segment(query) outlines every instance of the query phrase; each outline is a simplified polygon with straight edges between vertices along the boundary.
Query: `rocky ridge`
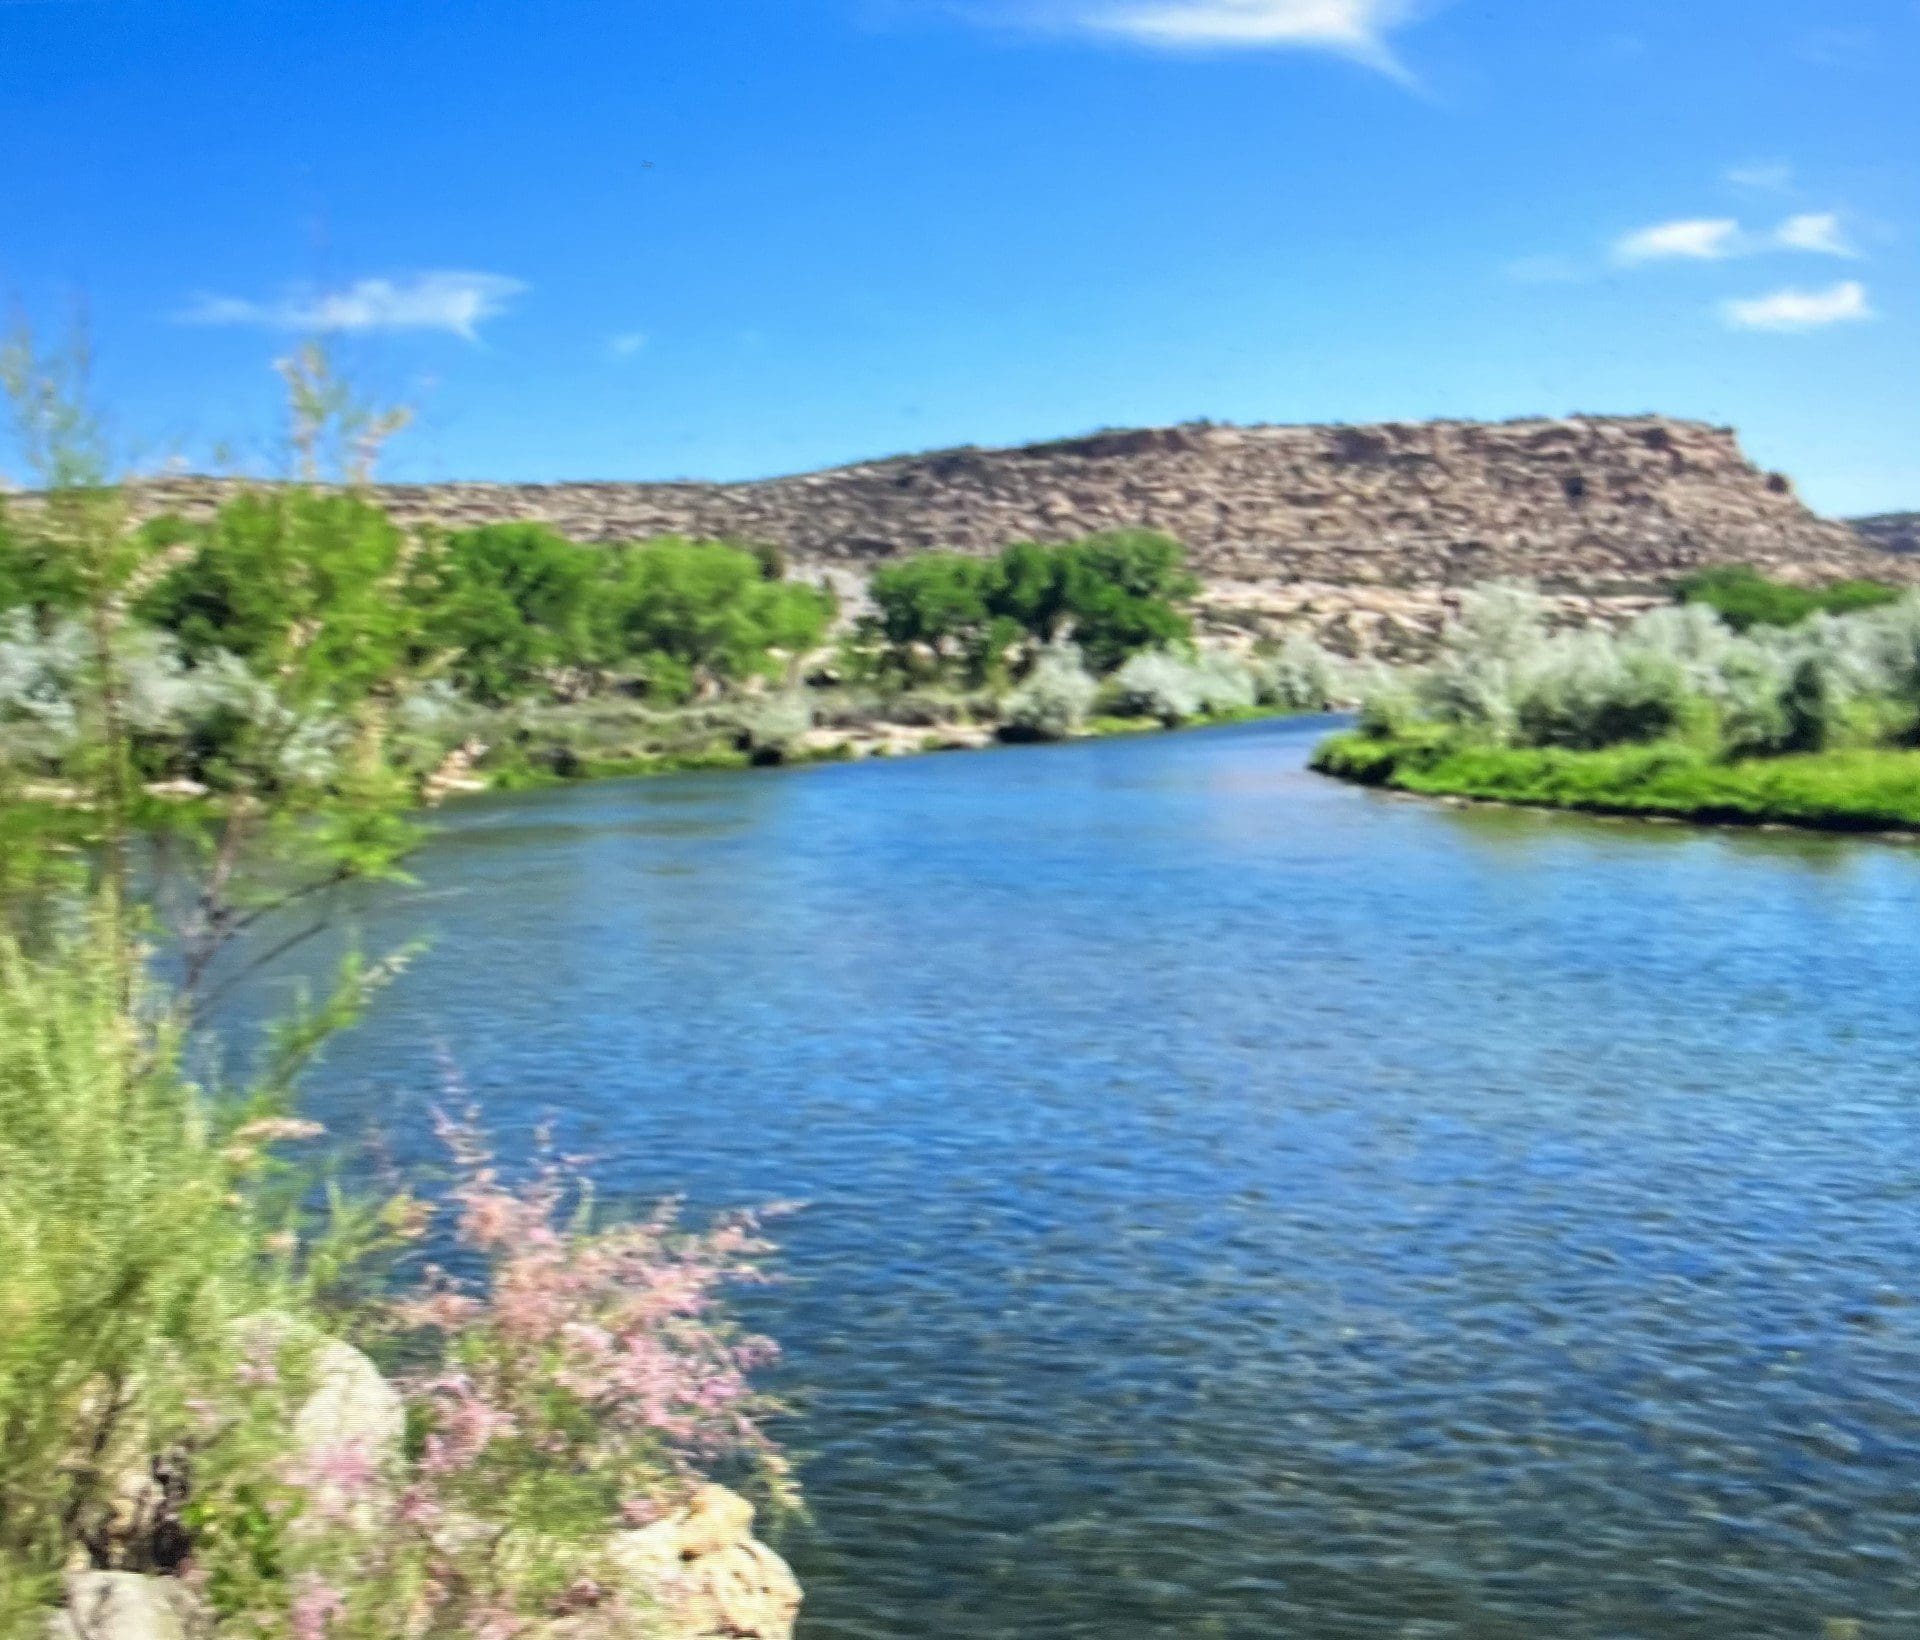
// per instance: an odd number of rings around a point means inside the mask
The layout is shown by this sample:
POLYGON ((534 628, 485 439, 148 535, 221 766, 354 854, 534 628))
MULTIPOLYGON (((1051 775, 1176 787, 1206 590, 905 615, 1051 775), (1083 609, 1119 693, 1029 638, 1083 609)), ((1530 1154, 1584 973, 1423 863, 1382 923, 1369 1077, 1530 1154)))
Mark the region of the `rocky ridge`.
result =
POLYGON ((1849 521, 1853 530, 1871 546, 1886 553, 1906 555, 1920 555, 1920 512, 1905 512, 1858 518, 1849 521))
MULTIPOLYGON (((513 519, 544 521, 578 539, 608 543, 671 533, 748 540, 782 547, 797 573, 854 591, 877 563, 936 547, 986 554, 1018 539, 1063 539, 1100 530, 1147 526, 1180 538, 1203 582, 1202 619, 1215 629, 1263 632, 1303 624, 1346 651, 1395 653, 1424 643, 1460 589, 1494 578, 1528 578, 1562 601, 1569 619, 1617 619, 1664 597, 1679 577, 1712 563, 1745 562, 1788 580, 1822 580, 1874 573, 1920 582, 1920 566, 1874 551, 1847 527, 1814 515, 1784 476, 1757 469, 1728 429, 1652 416, 1345 426, 1186 426, 1118 432, 1008 449, 961 448, 748 482, 380 485, 378 496, 402 522, 458 526, 513 519)), ((170 478, 148 488, 144 508, 204 514, 229 490, 230 481, 170 478)))

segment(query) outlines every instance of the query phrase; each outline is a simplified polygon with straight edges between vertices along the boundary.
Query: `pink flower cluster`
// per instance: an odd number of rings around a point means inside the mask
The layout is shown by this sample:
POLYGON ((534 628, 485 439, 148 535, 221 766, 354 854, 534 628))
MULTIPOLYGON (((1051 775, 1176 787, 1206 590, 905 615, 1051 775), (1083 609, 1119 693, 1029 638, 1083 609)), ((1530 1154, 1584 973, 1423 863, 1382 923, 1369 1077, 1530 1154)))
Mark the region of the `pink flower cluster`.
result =
MULTIPOLYGON (((785 1492, 787 1467, 761 1425, 774 1406, 754 1390, 749 1376, 777 1353, 770 1341, 740 1333, 720 1302, 727 1287, 763 1278, 758 1261, 769 1249, 751 1216, 732 1217, 700 1232, 681 1229, 673 1202, 637 1222, 593 1228, 585 1211, 590 1196, 571 1165, 550 1160, 519 1186, 504 1181, 470 1114, 437 1121, 456 1168, 449 1197, 460 1247, 486 1268, 484 1280, 463 1281, 432 1267, 419 1291, 393 1306, 393 1321, 423 1365, 399 1382, 410 1402, 418 1456, 391 1496, 394 1532, 383 1537, 376 1554, 412 1559, 422 1575, 413 1582, 440 1631, 511 1640, 533 1622, 618 1601, 594 1555, 611 1531, 656 1520, 718 1459, 746 1459, 785 1492), (571 1489, 563 1517, 584 1522, 581 1554, 548 1570, 536 1595, 500 1582, 517 1555, 494 1556, 490 1549, 515 1531, 547 1535, 556 1487, 571 1489), (514 1498, 528 1497, 536 1515, 516 1520, 514 1498)), ((383 1483, 369 1454, 345 1445, 313 1454, 286 1478, 304 1498, 306 1519, 352 1529, 355 1507, 383 1483)), ((320 1640, 351 1627, 370 1585, 335 1565, 297 1586, 291 1617, 296 1640, 320 1640)))
POLYGON ((610 1436, 644 1439, 682 1465, 764 1445, 749 1373, 775 1358, 775 1346, 766 1339, 737 1336, 718 1314, 719 1293, 725 1286, 761 1278, 757 1258, 769 1249, 751 1216, 736 1216, 698 1234, 677 1228, 677 1204, 666 1203, 647 1219, 598 1231, 562 1224, 563 1210, 579 1196, 564 1165, 550 1162, 519 1189, 504 1183, 473 1122, 440 1116, 437 1126, 459 1169, 451 1194, 461 1243, 487 1260, 491 1274, 484 1295, 463 1290, 440 1272, 431 1272, 427 1289, 401 1309, 406 1324, 443 1333, 461 1369, 424 1378, 414 1386, 431 1411, 427 1468, 445 1474, 471 1465, 493 1442, 517 1433, 541 1442, 525 1402, 529 1393, 562 1392, 610 1436))

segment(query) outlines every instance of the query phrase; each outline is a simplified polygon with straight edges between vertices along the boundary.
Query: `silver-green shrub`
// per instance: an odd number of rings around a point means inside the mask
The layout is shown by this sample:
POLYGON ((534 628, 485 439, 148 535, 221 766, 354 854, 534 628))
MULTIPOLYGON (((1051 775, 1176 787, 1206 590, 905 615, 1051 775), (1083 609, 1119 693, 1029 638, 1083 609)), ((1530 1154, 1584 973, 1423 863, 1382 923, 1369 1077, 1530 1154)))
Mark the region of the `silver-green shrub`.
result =
POLYGON ((1556 636, 1541 644, 1515 679, 1517 737, 1526 744, 1595 749, 1613 744, 1659 739, 1680 725, 1687 698, 1687 680, 1682 666, 1673 656, 1593 631, 1556 636))
POLYGON ((78 730, 75 685, 85 667, 88 648, 83 630, 69 622, 43 636, 23 610, 0 617, 0 749, 15 763, 50 762, 66 754, 78 730))
POLYGON ((1227 649, 1208 648, 1187 656, 1172 650, 1145 651, 1132 656, 1113 676, 1108 686, 1115 709, 1123 715, 1153 717, 1172 725, 1203 716, 1243 711, 1257 704, 1260 694, 1256 674, 1242 658, 1227 649))
POLYGON ((1296 711, 1324 711, 1349 689, 1349 665, 1302 632, 1289 632, 1276 649, 1255 663, 1255 676, 1260 704, 1296 711))
POLYGON ((1920 592, 1889 606, 1855 618, 1864 626, 1888 693, 1910 710, 1920 710, 1920 592))
POLYGON ((1376 734, 1397 733, 1423 722, 1495 744, 1595 748, 1680 735, 1737 757, 1817 750, 1910 735, 1920 714, 1920 597, 1845 615, 1818 613, 1791 627, 1760 626, 1741 634, 1702 604, 1655 609, 1617 632, 1549 633, 1540 601, 1521 587, 1495 586, 1470 592, 1431 664, 1409 676, 1372 678, 1363 688, 1363 724, 1376 734))
POLYGON ((1199 686, 1203 711, 1210 714, 1223 714, 1248 710, 1258 703, 1258 686, 1255 674, 1243 658, 1230 650, 1215 648, 1199 650, 1193 666, 1199 686))
POLYGON ((1003 715, 1005 725, 1017 733, 1038 739, 1064 739, 1084 727, 1100 688, 1087 669, 1077 646, 1069 643, 1051 645, 1040 653, 1022 684, 1006 699, 1003 715))
POLYGON ((1545 604, 1533 589, 1510 583, 1495 583, 1466 593, 1458 617, 1443 631, 1439 656, 1415 683, 1423 712, 1439 722, 1475 733, 1499 745, 1517 739, 1521 702, 1546 640, 1545 604))
POLYGON ((1129 658, 1112 677, 1109 685, 1115 710, 1125 716, 1152 717, 1171 725, 1197 717, 1203 709, 1202 687, 1195 668, 1183 658, 1169 651, 1144 651, 1129 658))
POLYGON ((814 726, 814 710, 804 691, 795 689, 782 692, 752 702, 742 713, 742 735, 748 752, 758 758, 780 760, 791 756, 803 738, 814 726))

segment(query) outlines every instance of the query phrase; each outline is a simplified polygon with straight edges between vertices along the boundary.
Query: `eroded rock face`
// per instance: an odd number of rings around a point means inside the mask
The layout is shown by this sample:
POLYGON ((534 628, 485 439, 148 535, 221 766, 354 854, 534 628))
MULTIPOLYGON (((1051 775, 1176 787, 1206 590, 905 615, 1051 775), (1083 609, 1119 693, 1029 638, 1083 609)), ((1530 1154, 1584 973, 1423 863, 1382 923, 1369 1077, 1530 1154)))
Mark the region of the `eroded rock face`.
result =
MULTIPOLYGON (((1343 647, 1363 647, 1374 628, 1426 630, 1442 594, 1494 578, 1522 578, 1576 599, 1662 598, 1680 576, 1713 563, 1746 562, 1790 580, 1872 575, 1920 583, 1920 561, 1875 551, 1846 526, 1816 517, 1783 477, 1754 467, 1731 430, 1664 418, 1576 418, 1491 424, 1448 422, 1352 427, 1196 426, 1130 431, 1003 450, 958 449, 740 484, 388 485, 378 495, 402 522, 462 525, 513 519, 544 520, 577 539, 610 542, 670 533, 747 539, 783 547, 796 573, 852 591, 878 562, 935 547, 987 554, 1019 539, 1059 539, 1111 528, 1152 527, 1182 539, 1206 587, 1201 614, 1231 628, 1282 588, 1317 587, 1311 608, 1291 614, 1343 647)), ((210 511, 224 490, 212 481, 183 478, 151 487, 146 510, 210 511)))
POLYGON ((612 1544, 613 1557, 640 1600, 658 1603, 663 1633, 673 1640, 790 1640, 802 1598, 800 1587, 782 1557, 752 1535, 754 1509, 747 1500, 721 1486, 702 1486, 687 1507, 647 1527, 617 1535, 612 1544))

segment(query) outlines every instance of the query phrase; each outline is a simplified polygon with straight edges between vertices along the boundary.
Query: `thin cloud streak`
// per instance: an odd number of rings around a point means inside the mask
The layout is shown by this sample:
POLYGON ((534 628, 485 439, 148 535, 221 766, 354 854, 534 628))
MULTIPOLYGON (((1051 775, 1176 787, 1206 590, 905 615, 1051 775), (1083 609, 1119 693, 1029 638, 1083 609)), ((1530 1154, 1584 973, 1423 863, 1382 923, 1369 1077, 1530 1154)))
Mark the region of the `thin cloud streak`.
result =
POLYGON ((1629 265, 1661 260, 1723 260, 1737 253, 1740 247, 1741 229, 1736 219, 1686 219, 1659 224, 1629 233, 1613 244, 1614 260, 1629 265))
POLYGON ((180 323, 215 326, 245 326, 297 332, 341 333, 425 331, 450 333, 470 342, 479 340, 479 326, 505 313, 528 288, 524 281, 492 273, 433 271, 404 276, 366 278, 329 291, 295 287, 264 301, 220 295, 203 295, 176 317, 180 323))
POLYGON ((1793 189, 1796 179, 1795 167, 1785 162, 1758 162, 1731 167, 1725 174, 1725 181, 1733 187, 1757 193, 1786 193, 1793 189))
POLYGON ((1807 212, 1790 217, 1769 232, 1751 232, 1734 218, 1683 219, 1654 225, 1629 233, 1613 243, 1612 260, 1628 266, 1666 260, 1716 261, 1786 251, 1854 259, 1860 255, 1846 235, 1840 215, 1834 212, 1807 212))
POLYGON ((1421 0, 1043 0, 1001 7, 980 15, 994 21, 1113 39, 1160 51, 1193 52, 1308 50, 1342 56, 1410 85, 1414 78, 1391 47, 1392 34, 1414 20, 1423 7, 1421 0))
POLYGON ((1838 324, 1867 321, 1878 317, 1871 305, 1866 287, 1858 281, 1845 281, 1825 290, 1785 289, 1757 297, 1728 301, 1721 310, 1728 327, 1739 330, 1786 333, 1821 330, 1838 324))

